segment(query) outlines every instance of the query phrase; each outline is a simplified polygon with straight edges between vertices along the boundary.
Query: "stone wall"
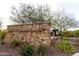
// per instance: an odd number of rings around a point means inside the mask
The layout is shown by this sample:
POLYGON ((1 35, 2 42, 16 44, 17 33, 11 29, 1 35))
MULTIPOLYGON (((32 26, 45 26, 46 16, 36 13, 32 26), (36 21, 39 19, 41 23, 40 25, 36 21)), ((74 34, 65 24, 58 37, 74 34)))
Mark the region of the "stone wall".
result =
POLYGON ((14 40, 23 41, 24 42, 28 42, 35 46, 37 46, 41 44, 43 44, 47 46, 51 45, 50 44, 50 27, 48 23, 36 23, 34 24, 27 24, 13 25, 9 25, 7 29, 8 30, 5 38, 5 42, 8 44, 9 44, 14 40))

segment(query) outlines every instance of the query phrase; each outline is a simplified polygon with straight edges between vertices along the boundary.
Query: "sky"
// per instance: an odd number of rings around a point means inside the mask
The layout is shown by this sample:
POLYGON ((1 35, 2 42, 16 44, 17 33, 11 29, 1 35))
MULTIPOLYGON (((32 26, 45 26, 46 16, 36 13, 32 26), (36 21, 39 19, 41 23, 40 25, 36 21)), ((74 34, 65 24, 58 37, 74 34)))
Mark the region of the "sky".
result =
POLYGON ((11 23, 11 21, 9 19, 11 8, 13 6, 19 6, 19 3, 34 4, 35 5, 40 4, 38 5, 42 4, 40 5, 46 5, 46 3, 49 7, 50 5, 51 10, 55 11, 59 9, 62 9, 60 10, 64 9, 69 13, 74 14, 78 23, 79 23, 79 1, 77 0, 0 0, 0 17, 3 21, 4 22, 3 25, 4 27, 2 28, 6 28, 6 25, 10 25, 11 23))

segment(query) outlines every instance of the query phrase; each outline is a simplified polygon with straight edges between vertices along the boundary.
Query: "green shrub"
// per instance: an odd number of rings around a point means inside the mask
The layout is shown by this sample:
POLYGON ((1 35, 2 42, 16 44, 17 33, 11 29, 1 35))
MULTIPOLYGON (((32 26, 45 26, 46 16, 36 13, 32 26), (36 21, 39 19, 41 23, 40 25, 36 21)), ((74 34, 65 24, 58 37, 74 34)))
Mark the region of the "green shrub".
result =
POLYGON ((28 44, 23 44, 21 47, 21 49, 20 54, 24 56, 32 56, 34 52, 34 49, 32 45, 28 44))
POLYGON ((55 46, 57 50, 65 53, 71 53, 75 52, 75 49, 74 48, 68 40, 64 40, 60 41, 62 40, 57 40, 56 45, 55 46))
POLYGON ((19 41, 15 40, 14 39, 11 43, 10 47, 15 48, 21 45, 21 43, 19 41))
POLYGON ((37 48, 36 53, 36 55, 40 56, 38 55, 42 56, 40 55, 46 55, 47 53, 48 48, 45 46, 41 45, 37 48))

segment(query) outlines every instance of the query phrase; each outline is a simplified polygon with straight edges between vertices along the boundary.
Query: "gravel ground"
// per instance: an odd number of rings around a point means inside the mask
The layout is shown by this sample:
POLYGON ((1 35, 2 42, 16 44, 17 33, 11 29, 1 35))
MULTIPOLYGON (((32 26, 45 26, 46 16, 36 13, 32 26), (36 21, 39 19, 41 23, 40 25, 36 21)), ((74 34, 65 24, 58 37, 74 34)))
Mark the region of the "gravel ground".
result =
POLYGON ((3 45, 1 46, 0 44, 0 56, 19 56, 19 52, 18 54, 17 50, 18 49, 8 48, 3 45))
MULTIPOLYGON (((20 56, 19 51, 18 53, 19 49, 18 48, 14 49, 15 48, 8 48, 4 46, 6 45, 0 45, 0 56, 20 56)), ((76 53, 68 54, 62 52, 58 52, 55 48, 54 45, 51 45, 48 50, 46 56, 72 56, 76 53)), ((79 51, 79 46, 78 46, 74 48, 78 49, 77 50, 77 54, 79 51)))

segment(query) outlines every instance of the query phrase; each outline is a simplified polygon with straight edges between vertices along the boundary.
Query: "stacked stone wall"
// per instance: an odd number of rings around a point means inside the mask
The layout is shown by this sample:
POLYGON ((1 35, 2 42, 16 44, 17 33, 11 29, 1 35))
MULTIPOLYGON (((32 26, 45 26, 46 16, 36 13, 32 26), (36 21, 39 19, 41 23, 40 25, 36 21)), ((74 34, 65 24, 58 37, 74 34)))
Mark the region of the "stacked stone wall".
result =
POLYGON ((38 23, 34 24, 27 24, 13 25, 9 25, 7 29, 8 30, 5 38, 5 42, 8 44, 9 44, 14 40, 25 42, 28 42, 35 46, 37 46, 41 44, 43 44, 47 46, 51 45, 50 44, 50 27, 48 23, 38 23))

